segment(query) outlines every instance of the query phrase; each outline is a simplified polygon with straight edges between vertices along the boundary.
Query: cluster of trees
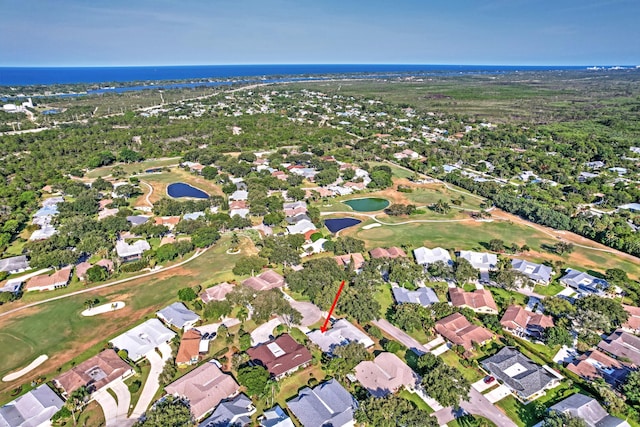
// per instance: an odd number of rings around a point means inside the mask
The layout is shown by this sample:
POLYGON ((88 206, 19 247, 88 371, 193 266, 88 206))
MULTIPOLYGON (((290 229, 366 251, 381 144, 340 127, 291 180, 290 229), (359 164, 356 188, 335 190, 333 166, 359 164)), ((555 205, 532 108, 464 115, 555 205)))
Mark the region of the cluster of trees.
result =
POLYGON ((410 215, 416 211, 416 206, 412 204, 399 204, 393 203, 389 207, 385 209, 385 213, 391 216, 403 216, 410 215))
POLYGON ((422 377, 422 384, 427 394, 437 400, 441 405, 458 407, 461 399, 466 398, 469 394, 471 383, 463 376, 459 370, 446 364, 440 357, 428 353, 419 357, 417 361, 417 371, 422 377))
POLYGON ((439 424, 436 418, 430 416, 427 411, 418 408, 414 403, 395 395, 390 395, 383 398, 370 397, 365 400, 360 402, 358 409, 355 414, 355 418, 358 423, 364 423, 371 426, 390 427, 402 426, 409 427, 437 427, 439 424))

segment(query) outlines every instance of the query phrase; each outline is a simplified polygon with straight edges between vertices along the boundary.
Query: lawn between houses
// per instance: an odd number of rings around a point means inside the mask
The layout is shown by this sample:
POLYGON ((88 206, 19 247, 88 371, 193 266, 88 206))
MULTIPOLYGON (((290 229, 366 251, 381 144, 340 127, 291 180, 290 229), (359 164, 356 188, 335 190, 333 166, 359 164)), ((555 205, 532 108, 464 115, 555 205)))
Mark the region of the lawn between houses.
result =
MULTIPOLYGON (((96 354, 106 346, 107 341, 147 319, 155 317, 156 311, 177 300, 177 291, 182 288, 189 287, 208 282, 212 283, 233 279, 231 271, 239 255, 229 255, 225 252, 230 246, 230 236, 225 234, 215 246, 190 263, 166 272, 88 293, 54 301, 18 312, 10 317, 0 318, 0 346, 3 350, 3 364, 0 372, 2 376, 26 365, 41 354, 48 354, 49 360, 35 370, 16 381, 8 383, 0 383, 0 402, 5 403, 16 398, 9 395, 12 390, 23 383, 23 394, 30 390, 29 383, 40 377, 49 380, 84 360, 96 354), (90 297, 98 297, 102 302, 125 301, 125 308, 102 316, 86 317, 79 315, 84 308, 84 301, 90 297)), ((244 255, 256 254, 256 250, 249 239, 241 239, 241 248, 244 255)), ((56 296, 54 290, 50 296, 56 296)))

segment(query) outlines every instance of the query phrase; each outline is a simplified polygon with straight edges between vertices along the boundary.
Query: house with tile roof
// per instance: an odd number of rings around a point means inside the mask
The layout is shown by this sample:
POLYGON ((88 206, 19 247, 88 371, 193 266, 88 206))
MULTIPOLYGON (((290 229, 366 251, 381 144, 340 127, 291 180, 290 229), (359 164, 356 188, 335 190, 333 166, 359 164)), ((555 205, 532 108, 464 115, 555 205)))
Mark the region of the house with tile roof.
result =
POLYGON ((538 339, 542 338, 546 328, 554 327, 553 317, 544 314, 528 311, 522 307, 516 305, 512 305, 507 308, 500 322, 504 329, 513 334, 520 336, 531 336, 538 339))
POLYGON ((165 390, 168 394, 187 399, 190 404, 190 409, 194 419, 200 420, 220 404, 225 399, 235 396, 239 391, 240 387, 231 375, 223 372, 214 362, 207 362, 188 373, 165 387, 165 390))
POLYGON ((438 247, 432 249, 424 247, 420 247, 413 250, 414 258, 415 256, 416 263, 427 267, 427 266, 436 262, 442 262, 452 267, 453 263, 449 252, 445 249, 438 247))
POLYGON ((640 337, 634 335, 619 329, 614 332, 598 344, 598 349, 621 361, 625 364, 635 367, 640 367, 640 337))
POLYGON ((68 396, 84 385, 91 394, 108 386, 114 381, 132 376, 134 372, 131 366, 122 360, 113 349, 106 349, 95 356, 75 366, 68 371, 55 378, 53 381, 56 386, 63 391, 64 396, 68 396))
POLYGON ((24 292, 33 291, 49 291, 65 287, 68 285, 71 275, 72 267, 68 266, 57 271, 50 275, 40 275, 28 279, 24 287, 24 292))
POLYGON ((289 334, 283 334, 274 339, 267 342, 251 348, 246 351, 253 362, 266 368, 275 379, 279 379, 299 369, 308 365, 312 360, 312 356, 308 349, 294 340, 289 334))
POLYGON ((0 408, 0 426, 5 427, 30 427, 51 426, 50 421, 54 414, 58 412, 64 406, 64 402, 47 384, 43 384, 8 403, 0 408))
POLYGON ((561 283, 574 289, 579 293, 585 295, 591 294, 602 295, 609 286, 607 281, 593 276, 585 272, 568 268, 565 275, 559 279, 560 283, 561 283))
POLYGON ((489 357, 481 362, 483 367, 494 376, 505 384, 515 395, 524 401, 531 401, 545 394, 547 390, 552 388, 560 384, 561 376, 550 368, 546 366, 537 365, 528 358, 518 351, 511 347, 504 347, 499 352, 494 355, 489 357))
POLYGON ((346 268, 353 268, 354 271, 359 272, 364 265, 365 261, 363 255, 360 253, 351 253, 343 255, 335 256, 334 258, 340 267, 346 268))
POLYGON ((127 351, 128 358, 135 362, 145 357, 147 353, 153 351, 162 344, 167 343, 172 340, 176 333, 166 327, 157 319, 150 319, 114 338, 110 342, 114 348, 127 351))
POLYGON ((160 310, 156 313, 157 317, 170 326, 172 326, 185 331, 192 328, 200 319, 200 316, 190 310, 181 302, 176 302, 160 310))
POLYGON ((460 288, 449 288, 449 296, 453 306, 464 308, 464 307, 472 309, 474 312, 498 315, 498 308, 490 291, 486 289, 477 289, 471 292, 467 292, 460 288))
POLYGON ((552 268, 542 264, 533 263, 525 260, 513 259, 512 262, 512 269, 526 276, 531 280, 539 284, 547 284, 550 282, 553 272, 552 268))
POLYGON ((379 247, 374 249, 370 251, 370 255, 372 259, 387 258, 394 259, 400 257, 407 257, 406 253, 400 248, 395 246, 387 249, 379 247))
POLYGON ((397 391, 404 388, 411 390, 418 384, 419 379, 416 373, 397 356, 394 353, 382 352, 372 361, 361 361, 355 368, 355 377, 370 394, 375 397, 384 397, 397 391))
POLYGON ((410 303, 420 304, 420 305, 427 307, 439 301, 439 300, 433 289, 426 287, 419 287, 415 290, 409 290, 405 288, 397 286, 392 287, 392 293, 397 304, 410 303))
POLYGON ((292 413, 300 422, 304 427, 345 427, 354 425, 354 413, 357 408, 357 401, 335 378, 318 385, 312 389, 308 387, 303 388, 296 397, 288 401, 287 405, 292 413))
POLYGON ((200 360, 200 345, 202 338, 202 334, 197 330, 192 328, 184 333, 181 339, 179 348, 176 357, 175 362, 178 367, 183 367, 195 364, 200 360))
POLYGON ((337 347, 345 345, 352 342, 360 343, 366 348, 373 346, 374 342, 370 337, 355 326, 346 319, 341 319, 334 322, 331 327, 325 332, 318 330, 314 330, 306 333, 310 340, 321 348, 324 353, 331 353, 337 347))
POLYGON ((436 322, 435 327, 436 332, 440 334, 454 345, 461 345, 468 353, 472 350, 474 345, 481 345, 494 338, 494 334, 486 328, 472 324, 461 313, 454 313, 436 322))
POLYGON ((620 327, 624 330, 636 334, 640 333, 640 307, 631 306, 627 305, 623 305, 623 307, 629 314, 628 320, 620 327))
POLYGON ((226 299, 226 295, 234 289, 235 285, 225 282, 206 289, 202 291, 199 295, 204 304, 206 304, 212 301, 223 301, 226 299))
POLYGON ((198 426, 201 427, 218 427, 225 426, 242 427, 250 425, 251 421, 251 416, 257 411, 252 402, 245 394, 240 394, 234 398, 225 400, 219 404, 211 415, 198 426))
POLYGON ((273 289, 283 287, 285 284, 285 280, 283 276, 272 270, 267 270, 256 276, 250 277, 242 282, 243 285, 248 286, 252 288, 257 291, 261 291, 273 289))
POLYGON ((574 417, 582 419, 588 427, 631 427, 627 421, 608 414, 604 408, 593 398, 580 393, 576 393, 550 407, 549 410, 565 414, 569 414, 574 417))
POLYGON ((580 356, 567 365, 567 369, 572 372, 589 381, 593 381, 601 377, 608 384, 614 387, 618 387, 624 383, 631 369, 623 364, 619 361, 596 349, 595 349, 580 356))

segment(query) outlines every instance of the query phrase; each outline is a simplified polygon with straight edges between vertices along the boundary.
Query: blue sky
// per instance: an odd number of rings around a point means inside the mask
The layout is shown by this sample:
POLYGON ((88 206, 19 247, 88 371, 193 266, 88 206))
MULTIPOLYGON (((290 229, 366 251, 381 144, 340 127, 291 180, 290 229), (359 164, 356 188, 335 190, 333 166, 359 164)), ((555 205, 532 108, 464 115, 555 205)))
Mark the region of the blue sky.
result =
POLYGON ((110 0, 106 1, 76 0, 0 0, 0 66, 69 66, 318 63, 498 64, 503 65, 640 65, 640 0, 315 0, 110 0))

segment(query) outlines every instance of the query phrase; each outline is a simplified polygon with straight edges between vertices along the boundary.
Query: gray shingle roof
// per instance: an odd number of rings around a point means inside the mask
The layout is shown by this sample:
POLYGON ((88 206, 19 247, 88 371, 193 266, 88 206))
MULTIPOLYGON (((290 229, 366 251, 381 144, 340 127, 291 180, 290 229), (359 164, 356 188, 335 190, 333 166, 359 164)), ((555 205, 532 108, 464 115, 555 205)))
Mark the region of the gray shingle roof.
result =
POLYGON ((25 270, 29 268, 27 257, 23 255, 17 256, 0 260, 0 271, 7 272, 17 271, 21 270, 25 270))
POLYGON ((547 283, 550 281, 552 270, 553 268, 540 264, 533 263, 525 260, 516 259, 512 259, 512 268, 517 271, 527 276, 532 280, 539 282, 543 282, 547 283))
POLYGON ((433 289, 425 287, 419 287, 417 290, 413 291, 400 287, 394 287, 392 290, 394 297, 397 303, 416 303, 426 307, 439 301, 439 300, 433 289))
POLYGON ((240 394, 233 399, 221 402, 216 408, 210 417, 209 417, 198 426, 203 427, 243 426, 247 425, 251 422, 250 417, 256 410, 251 401, 245 394, 240 394))
POLYGON ((57 412, 61 409, 64 404, 63 400, 45 384, 44 384, 0 408, 0 426, 5 427, 35 427, 45 424, 57 412))
POLYGON ((340 385, 337 380, 333 379, 317 386, 313 389, 307 388, 302 389, 296 398, 292 399, 287 403, 289 408, 298 419, 304 427, 313 427, 342 426, 353 420, 353 414, 357 407, 357 403, 351 394, 340 385))
POLYGON ((169 324, 182 329, 190 323, 194 323, 200 319, 200 316, 185 307, 185 305, 179 302, 176 302, 157 312, 158 317, 162 318, 169 324))
POLYGON ((587 273, 572 269, 566 269, 566 274, 559 281, 583 293, 592 293, 597 294, 602 293, 603 290, 609 287, 608 281, 597 278, 587 273))
POLYGON ((160 345, 171 340, 176 334, 172 331, 164 326, 158 319, 150 319, 145 322, 133 328, 110 341, 116 349, 122 349, 126 350, 130 359, 135 361, 143 357, 149 352, 153 350, 160 345))
POLYGON ((585 421, 588 427, 620 427, 629 425, 626 421, 608 414, 602 406, 594 399, 583 394, 578 393, 572 395, 551 407, 550 410, 562 413, 568 413, 585 421))
POLYGON ((481 362, 485 369, 497 378, 503 381, 506 385, 523 398, 525 399, 542 390, 557 378, 540 366, 534 363, 517 350, 506 346, 497 353, 481 362))

